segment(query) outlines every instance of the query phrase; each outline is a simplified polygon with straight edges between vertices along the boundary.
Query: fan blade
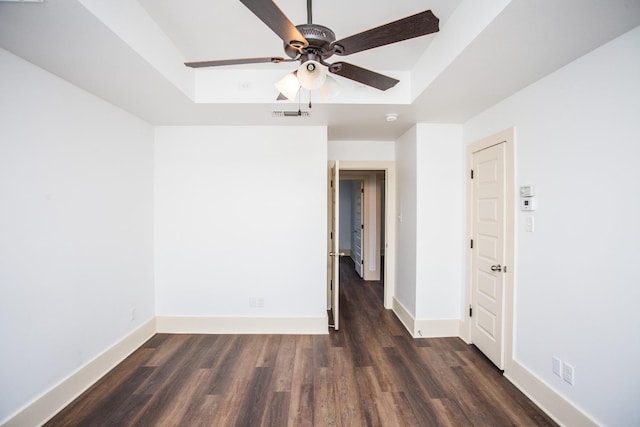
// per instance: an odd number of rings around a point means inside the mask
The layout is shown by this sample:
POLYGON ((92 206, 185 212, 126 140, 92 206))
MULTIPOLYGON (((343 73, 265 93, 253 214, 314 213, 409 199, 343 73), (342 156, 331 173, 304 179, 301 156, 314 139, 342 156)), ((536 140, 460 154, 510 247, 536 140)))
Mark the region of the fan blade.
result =
POLYGON ((296 27, 277 6, 272 0, 240 0, 243 4, 257 16, 261 20, 275 33, 283 40, 286 45, 290 45, 297 49, 308 46, 308 42, 296 27))
POLYGON ((358 52, 429 34, 439 31, 439 19, 429 10, 422 12, 366 31, 336 41, 331 44, 331 48, 335 48, 335 53, 339 55, 349 55, 358 52))
POLYGON ((356 81, 383 91, 395 86, 400 81, 398 80, 348 63, 342 62, 330 64, 329 71, 334 74, 356 81))
POLYGON ((243 64, 266 63, 294 62, 295 62, 295 59, 287 59, 280 57, 258 57, 256 58, 244 58, 221 60, 204 61, 196 62, 188 62, 184 64, 187 66, 193 68, 211 67, 215 66, 236 65, 243 64))

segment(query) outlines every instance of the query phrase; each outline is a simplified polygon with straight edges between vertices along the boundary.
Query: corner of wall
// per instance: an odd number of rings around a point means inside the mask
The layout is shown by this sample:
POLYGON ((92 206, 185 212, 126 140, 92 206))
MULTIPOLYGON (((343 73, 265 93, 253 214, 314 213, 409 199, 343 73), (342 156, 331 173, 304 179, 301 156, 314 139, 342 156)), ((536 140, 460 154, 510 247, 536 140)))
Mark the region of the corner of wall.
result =
POLYGON ((462 324, 462 321, 458 319, 416 319, 414 326, 415 330, 414 337, 419 338, 430 338, 453 337, 459 337, 462 324))
POLYGON ((394 295, 393 299, 392 310, 396 316, 401 322, 412 336, 414 335, 415 323, 413 316, 399 300, 398 301, 394 295))
POLYGON ((518 362, 513 360, 504 372, 504 376, 554 420, 561 425, 574 426, 594 427, 602 424, 590 417, 576 405, 565 398, 558 393, 551 387, 518 362))
POLYGON ((48 390, 11 416, 0 425, 4 427, 13 427, 42 425, 46 422, 137 349, 156 333, 156 319, 152 318, 66 378, 48 390))

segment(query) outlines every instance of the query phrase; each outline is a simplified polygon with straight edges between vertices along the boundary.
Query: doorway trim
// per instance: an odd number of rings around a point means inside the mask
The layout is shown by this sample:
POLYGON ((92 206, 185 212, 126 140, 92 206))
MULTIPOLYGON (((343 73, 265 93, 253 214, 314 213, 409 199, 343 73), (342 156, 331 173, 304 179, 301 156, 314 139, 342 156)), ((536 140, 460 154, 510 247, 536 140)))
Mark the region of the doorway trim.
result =
POLYGON ((461 329, 461 337, 469 344, 471 336, 471 325, 469 309, 472 299, 472 251, 470 243, 473 235, 473 185, 470 175, 473 163, 473 154, 482 150, 501 143, 505 143, 505 205, 504 264, 508 269, 504 276, 504 307, 503 330, 503 368, 506 374, 513 365, 514 304, 515 288, 515 191, 515 128, 509 128, 468 145, 466 149, 467 180, 466 197, 466 265, 465 298, 463 325, 461 329))
POLYGON ((341 170, 346 170, 355 171, 359 170, 366 171, 385 171, 385 215, 384 219, 385 223, 384 272, 384 307, 391 310, 393 306, 393 298, 395 290, 395 256, 396 252, 395 243, 395 230, 396 226, 395 222, 396 214, 396 191, 395 162, 391 161, 340 161, 339 166, 341 170))

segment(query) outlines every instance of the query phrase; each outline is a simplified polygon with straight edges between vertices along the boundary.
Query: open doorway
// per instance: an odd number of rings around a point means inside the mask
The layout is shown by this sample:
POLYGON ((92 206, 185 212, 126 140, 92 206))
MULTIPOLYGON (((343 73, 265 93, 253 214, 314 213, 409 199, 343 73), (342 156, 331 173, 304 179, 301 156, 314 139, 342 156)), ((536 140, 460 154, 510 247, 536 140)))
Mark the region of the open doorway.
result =
MULTIPOLYGON (((362 271, 363 277, 384 282, 383 301, 385 309, 392 309, 395 283, 395 162, 348 162, 330 161, 328 166, 328 229, 327 238, 328 246, 327 306, 331 316, 337 314, 329 324, 337 331, 340 318, 339 313, 339 275, 336 267, 340 264, 336 258, 351 256, 354 248, 349 248, 352 253, 341 251, 340 228, 340 202, 342 198, 339 185, 343 171, 349 174, 364 176, 364 197, 362 201, 364 208, 364 235, 361 243, 365 249, 363 254, 364 262, 362 271), (380 205, 371 211, 376 213, 368 218, 366 214, 368 201, 380 205), (367 230, 377 230, 369 239, 367 244, 367 230), (367 181, 374 197, 367 197, 367 181), (376 280, 374 276, 366 276, 373 273, 380 275, 376 280)), ((347 222, 346 226, 353 235, 353 222, 347 222)), ((361 181, 357 178, 352 180, 361 181)))
POLYGON ((380 170, 365 171, 359 170, 345 170, 341 168, 340 175, 340 213, 339 217, 340 239, 339 245, 340 252, 351 258, 355 270, 358 276, 366 281, 383 281, 383 265, 385 245, 385 172, 380 170))

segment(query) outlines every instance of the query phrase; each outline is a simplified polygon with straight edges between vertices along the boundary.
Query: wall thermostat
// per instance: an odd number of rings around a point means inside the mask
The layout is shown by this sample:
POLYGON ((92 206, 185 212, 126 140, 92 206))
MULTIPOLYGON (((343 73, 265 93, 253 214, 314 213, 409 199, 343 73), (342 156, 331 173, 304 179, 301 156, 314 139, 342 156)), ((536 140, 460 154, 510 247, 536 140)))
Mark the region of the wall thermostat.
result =
POLYGON ((521 200, 520 206, 522 211, 534 211, 535 209, 535 201, 534 197, 522 197, 521 200))
POLYGON ((535 190, 534 186, 521 186, 520 189, 520 197, 530 197, 535 196, 535 190))

